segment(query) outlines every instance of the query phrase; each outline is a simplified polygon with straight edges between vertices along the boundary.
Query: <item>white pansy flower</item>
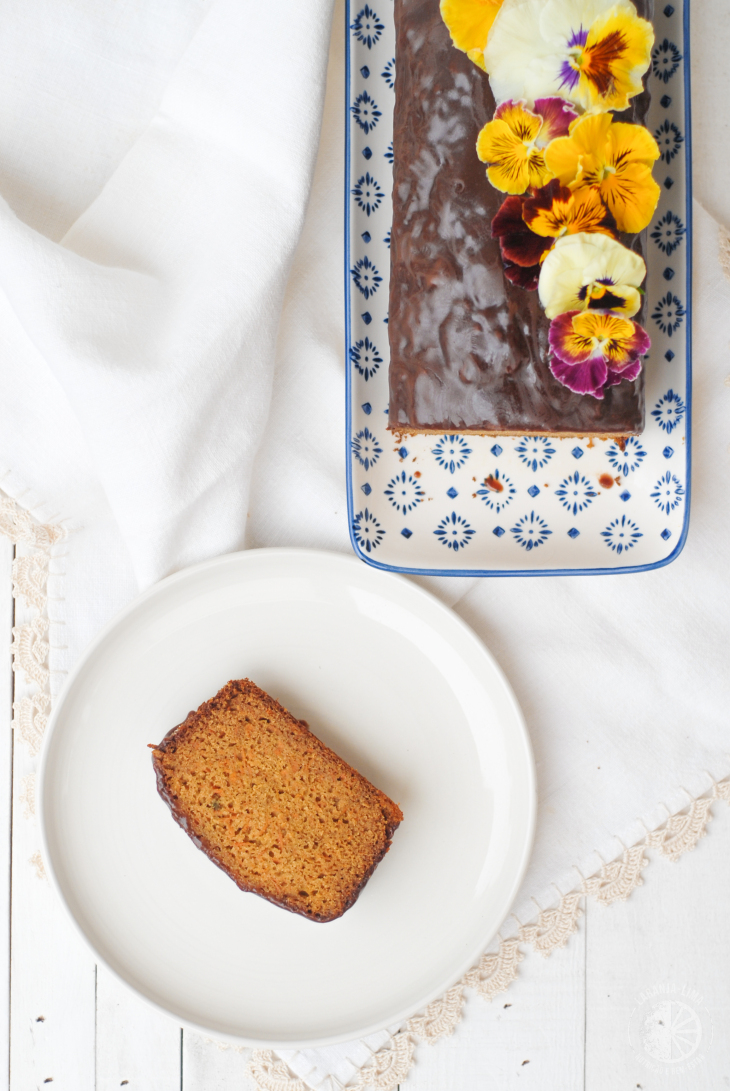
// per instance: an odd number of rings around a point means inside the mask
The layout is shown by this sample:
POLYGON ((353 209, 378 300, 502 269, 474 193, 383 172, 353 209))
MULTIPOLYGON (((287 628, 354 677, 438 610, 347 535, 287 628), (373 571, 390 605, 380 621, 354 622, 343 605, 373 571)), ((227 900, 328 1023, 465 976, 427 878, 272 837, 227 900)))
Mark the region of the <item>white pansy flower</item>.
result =
POLYGON ((577 233, 560 237, 543 262, 538 283, 539 299, 549 319, 567 312, 593 310, 614 312, 628 318, 640 310, 642 296, 639 289, 646 275, 646 267, 642 257, 607 235, 595 233, 577 233))
POLYGON ((563 96, 586 110, 625 110, 632 97, 642 91, 642 77, 649 67, 654 36, 651 24, 639 17, 631 0, 504 0, 490 31, 484 54, 486 68, 496 100, 525 100, 528 104, 544 96, 563 96))

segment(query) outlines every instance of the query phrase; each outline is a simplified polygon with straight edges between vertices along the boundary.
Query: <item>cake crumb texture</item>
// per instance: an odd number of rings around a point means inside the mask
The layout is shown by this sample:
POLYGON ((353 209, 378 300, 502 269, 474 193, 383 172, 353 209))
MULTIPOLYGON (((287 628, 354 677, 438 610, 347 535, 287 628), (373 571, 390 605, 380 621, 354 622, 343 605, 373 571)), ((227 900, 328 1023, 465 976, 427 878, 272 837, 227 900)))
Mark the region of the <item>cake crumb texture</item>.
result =
POLYGON ((403 817, 398 805, 321 742, 307 727, 249 679, 231 681, 152 749, 158 789, 177 821, 197 845, 243 889, 257 894, 280 906, 319 922, 334 920, 350 908, 390 846, 393 834, 403 817))

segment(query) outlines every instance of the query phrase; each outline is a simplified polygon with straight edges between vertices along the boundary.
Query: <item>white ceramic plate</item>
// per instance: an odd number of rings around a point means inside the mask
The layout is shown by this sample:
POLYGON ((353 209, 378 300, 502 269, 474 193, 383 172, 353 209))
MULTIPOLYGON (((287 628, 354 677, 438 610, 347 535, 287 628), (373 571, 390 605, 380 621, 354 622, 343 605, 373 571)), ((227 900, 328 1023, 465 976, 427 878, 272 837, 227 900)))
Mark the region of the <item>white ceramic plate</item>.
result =
POLYGON ((438 601, 403 578, 378 572, 347 556, 286 550, 258 550, 226 556, 171 577, 142 596, 107 628, 77 667, 55 709, 44 745, 39 793, 44 859, 62 900, 98 957, 141 996, 196 1030, 253 1044, 318 1045, 347 1040, 402 1021, 452 984, 472 965, 507 913, 527 863, 535 815, 533 761, 521 714, 501 671, 467 625, 438 601), (157 793, 148 743, 153 743, 229 680, 249 676, 311 725, 316 734, 401 805, 405 817, 390 850, 352 909, 334 923, 316 924, 241 891, 192 844, 157 793))

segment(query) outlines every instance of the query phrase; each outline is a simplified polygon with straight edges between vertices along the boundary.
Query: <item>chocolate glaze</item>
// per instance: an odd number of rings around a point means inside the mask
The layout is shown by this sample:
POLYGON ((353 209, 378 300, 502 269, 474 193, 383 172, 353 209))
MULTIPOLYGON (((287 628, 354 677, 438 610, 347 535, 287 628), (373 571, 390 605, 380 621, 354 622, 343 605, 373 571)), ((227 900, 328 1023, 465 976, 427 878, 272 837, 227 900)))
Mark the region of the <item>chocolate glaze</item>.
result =
MULTIPOLYGON (((498 241, 491 238, 490 223, 505 197, 490 185, 475 149, 478 133, 496 108, 486 75, 452 44, 436 0, 395 0, 396 52, 393 213, 389 314, 390 366, 389 427, 396 431, 469 431, 495 433, 620 436, 640 433, 644 423, 644 375, 607 389, 603 400, 571 392, 553 378, 547 365, 549 324, 536 293, 512 285, 504 276, 498 241)), ((644 121, 648 107, 648 92, 641 94, 622 120, 644 121)), ((649 19, 651 0, 638 0, 638 13, 649 19)), ((642 252, 641 238, 623 238, 624 243, 642 252)))

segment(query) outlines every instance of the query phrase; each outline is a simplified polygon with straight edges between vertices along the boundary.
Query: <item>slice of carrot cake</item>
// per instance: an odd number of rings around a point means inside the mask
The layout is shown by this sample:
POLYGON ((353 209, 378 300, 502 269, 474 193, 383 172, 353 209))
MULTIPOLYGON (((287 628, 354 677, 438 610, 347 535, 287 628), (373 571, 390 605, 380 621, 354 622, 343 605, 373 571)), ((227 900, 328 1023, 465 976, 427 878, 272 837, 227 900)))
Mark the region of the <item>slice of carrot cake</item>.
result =
POLYGON ((158 790, 178 823, 198 846, 245 891, 256 893, 277 905, 320 922, 332 921, 351 907, 389 847, 394 832, 404 816, 397 805, 325 745, 307 727, 249 679, 231 681, 152 748, 158 790))

